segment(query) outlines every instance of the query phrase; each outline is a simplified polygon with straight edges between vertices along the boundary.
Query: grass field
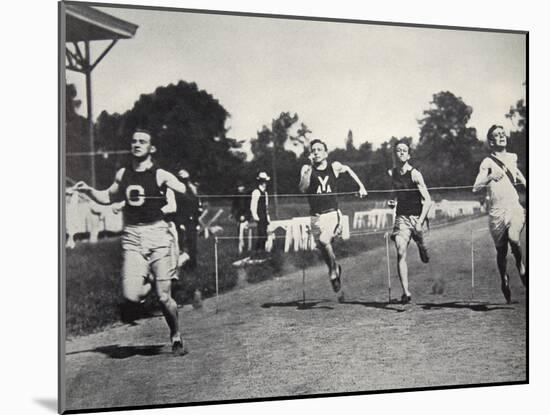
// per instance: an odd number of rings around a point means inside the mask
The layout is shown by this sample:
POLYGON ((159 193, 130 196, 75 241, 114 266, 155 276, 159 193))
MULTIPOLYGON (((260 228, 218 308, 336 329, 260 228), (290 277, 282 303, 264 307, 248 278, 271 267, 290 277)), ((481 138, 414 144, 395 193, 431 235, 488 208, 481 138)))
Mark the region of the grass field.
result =
MULTIPOLYGON (((119 237, 112 237, 100 240, 98 244, 78 243, 75 249, 66 250, 67 312, 67 332, 69 336, 87 334, 118 321, 120 317, 118 309, 122 296, 120 281, 121 250, 119 237)), ((255 283, 278 277, 293 271, 319 263, 317 252, 283 253, 283 240, 276 240, 273 254, 268 263, 248 268, 244 273, 231 265, 239 257, 236 240, 220 240, 219 245, 219 289, 222 293, 231 290, 241 282, 255 283)), ((216 290, 214 259, 214 239, 199 238, 197 268, 193 271, 180 272, 180 279, 174 284, 173 294, 179 305, 191 303, 195 289, 201 289, 204 298, 212 297, 216 290)), ((383 244, 382 235, 367 237, 355 237, 350 240, 336 244, 336 255, 341 258, 367 251, 383 244)), ((350 221, 354 211, 373 207, 384 202, 375 199, 367 202, 350 197, 341 202, 343 213, 350 215, 350 221)), ((308 211, 303 199, 300 203, 288 203, 280 205, 279 217, 286 218, 304 215, 308 211)), ((151 294, 142 308, 142 316, 146 317, 156 314, 158 306, 155 297, 151 294)), ((236 236, 236 225, 224 214, 218 224, 224 228, 223 236, 236 236)), ((227 205, 221 204, 212 209, 224 208, 227 213, 227 205)))
MULTIPOLYGON (((410 246, 411 289, 414 303, 406 306, 388 303, 385 248, 381 246, 343 260, 346 303, 337 303, 330 287, 324 265, 313 265, 306 270, 306 301, 302 301, 302 272, 298 271, 258 284, 245 285, 220 297, 217 312, 215 298, 206 300, 201 311, 185 307, 180 311, 180 323, 191 352, 183 357, 171 356, 164 319, 157 316, 138 321, 136 325, 115 325, 98 333, 72 338, 66 342, 67 409, 85 409, 137 405, 147 405, 363 391, 508 382, 521 383, 526 381, 526 294, 509 259, 513 303, 507 306, 500 291, 493 248, 485 217, 432 230, 430 238, 433 259, 427 266, 420 262, 414 246, 410 246), (474 233, 476 290, 471 289, 470 231, 482 229, 474 233)), ((392 251, 392 292, 394 299, 400 296, 392 251)))

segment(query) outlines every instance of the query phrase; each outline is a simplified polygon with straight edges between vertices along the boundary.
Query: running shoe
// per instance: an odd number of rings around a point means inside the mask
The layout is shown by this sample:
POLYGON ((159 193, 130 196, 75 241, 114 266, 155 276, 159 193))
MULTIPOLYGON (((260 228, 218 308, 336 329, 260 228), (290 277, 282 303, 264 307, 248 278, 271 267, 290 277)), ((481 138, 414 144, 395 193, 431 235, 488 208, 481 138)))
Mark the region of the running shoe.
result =
POLYGON ((342 270, 341 265, 337 265, 337 272, 333 279, 332 277, 330 280, 333 290, 336 293, 340 291, 341 289, 341 278, 342 270))
POLYGON ((401 304, 406 305, 406 304, 410 304, 412 300, 412 297, 409 295, 403 294, 401 298, 401 304))
POLYGON ((176 339, 172 341, 172 353, 175 355, 182 356, 188 353, 187 345, 186 344, 183 339, 181 335, 176 339))
POLYGON ((507 274, 503 280, 502 279, 501 285, 501 289, 504 296, 506 300, 507 304, 511 304, 511 291, 509 285, 509 278, 507 274))

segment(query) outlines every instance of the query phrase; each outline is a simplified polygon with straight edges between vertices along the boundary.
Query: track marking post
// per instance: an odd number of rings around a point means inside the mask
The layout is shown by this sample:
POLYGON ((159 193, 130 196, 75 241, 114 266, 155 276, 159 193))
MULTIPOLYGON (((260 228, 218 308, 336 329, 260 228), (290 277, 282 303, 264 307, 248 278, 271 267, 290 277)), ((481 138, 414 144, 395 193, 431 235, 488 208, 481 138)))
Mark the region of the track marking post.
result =
POLYGON ((473 301, 474 295, 475 284, 475 280, 474 249, 474 232, 472 224, 470 225, 470 229, 471 255, 471 301, 473 301))
POLYGON ((216 307, 215 312, 218 313, 219 285, 218 256, 218 238, 219 237, 215 236, 214 245, 215 266, 215 273, 216 293, 216 307))
POLYGON ((303 306, 305 307, 306 296, 305 289, 305 277, 306 279, 305 265, 302 265, 302 294, 303 294, 302 298, 303 306))

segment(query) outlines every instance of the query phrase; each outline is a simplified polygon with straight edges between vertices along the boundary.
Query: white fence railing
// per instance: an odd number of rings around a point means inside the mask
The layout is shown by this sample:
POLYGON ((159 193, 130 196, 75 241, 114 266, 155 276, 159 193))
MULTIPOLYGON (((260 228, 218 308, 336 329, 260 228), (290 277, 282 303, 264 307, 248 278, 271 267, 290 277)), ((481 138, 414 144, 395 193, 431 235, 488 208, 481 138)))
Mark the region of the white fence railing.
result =
MULTIPOLYGON (((105 231, 115 233, 121 232, 123 227, 122 213, 113 211, 111 206, 100 205, 84 197, 76 192, 66 195, 66 221, 67 247, 75 247, 75 234, 88 234, 91 243, 97 242, 99 233, 105 231)), ((310 216, 281 220, 272 221, 268 228, 268 238, 266 244, 266 250, 271 251, 273 247, 276 233, 284 234, 284 252, 296 251, 313 249, 315 245, 311 234, 310 223, 310 216)), ((391 227, 393 223, 394 209, 386 208, 376 208, 368 210, 354 212, 351 229, 382 229, 391 227)), ((483 206, 477 201, 451 201, 443 200, 434 205, 430 211, 429 218, 454 218, 473 215, 484 211, 483 206)), ((253 248, 253 230, 246 221, 239 225, 238 236, 238 249, 240 253, 253 248)), ((224 211, 220 209, 210 221, 206 221, 201 217, 201 227, 206 227, 205 236, 209 235, 207 230, 217 233, 214 228, 220 228, 212 225, 224 211)), ((350 239, 350 221, 348 215, 342 215, 342 239, 350 239)))

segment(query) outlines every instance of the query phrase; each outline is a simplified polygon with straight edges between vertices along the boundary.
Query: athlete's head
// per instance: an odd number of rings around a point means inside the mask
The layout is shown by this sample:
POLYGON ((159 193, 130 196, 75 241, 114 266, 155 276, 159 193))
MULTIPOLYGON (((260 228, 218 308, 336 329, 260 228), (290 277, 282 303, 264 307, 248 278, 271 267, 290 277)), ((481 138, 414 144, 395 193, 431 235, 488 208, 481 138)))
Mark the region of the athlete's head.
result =
POLYGON ((328 149, 326 144, 322 141, 318 139, 315 139, 310 142, 310 155, 313 165, 317 165, 321 163, 327 159, 328 153, 328 149))
POLYGON ((139 159, 143 159, 156 152, 156 148, 153 141, 153 136, 149 131, 142 129, 136 129, 132 136, 131 143, 131 152, 133 156, 139 159))
POLYGON ((507 136, 504 129, 501 125, 492 125, 489 129, 487 133, 487 139, 490 149, 499 149, 506 148, 507 144, 507 136))
POLYGON ((395 144, 394 149, 395 155, 398 161, 402 163, 406 163, 410 158, 410 145, 407 141, 403 140, 400 140, 395 144))

